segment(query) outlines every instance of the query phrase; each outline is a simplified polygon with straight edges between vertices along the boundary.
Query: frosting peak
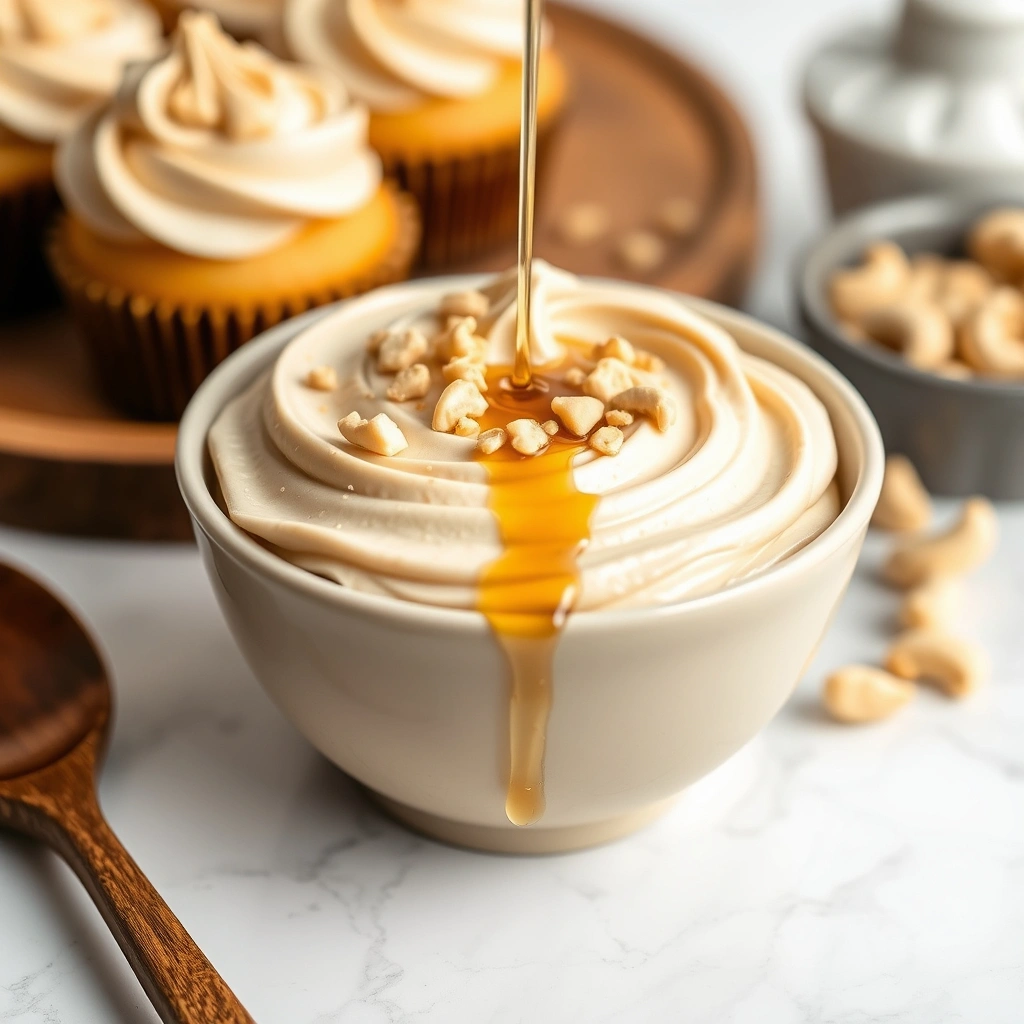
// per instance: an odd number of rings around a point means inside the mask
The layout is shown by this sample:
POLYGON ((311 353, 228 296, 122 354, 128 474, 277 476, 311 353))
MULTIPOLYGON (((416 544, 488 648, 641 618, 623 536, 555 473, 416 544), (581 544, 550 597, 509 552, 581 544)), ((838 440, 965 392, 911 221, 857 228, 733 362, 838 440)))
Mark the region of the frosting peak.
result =
POLYGON ((51 143, 64 138, 94 109, 115 92, 126 63, 153 58, 164 47, 158 16, 143 0, 0 0, 0 127, 30 140, 51 143))
POLYGON ((520 60, 522 48, 523 0, 285 0, 284 29, 288 48, 301 59, 338 70, 354 95, 376 110, 399 110, 414 107, 428 97, 467 97, 482 94, 496 81, 504 62, 520 60))
POLYGON ((184 13, 168 56, 130 69, 114 102, 79 129, 59 151, 55 176, 68 207, 102 237, 125 243, 152 240, 193 257, 240 260, 283 244, 311 219, 341 217, 364 206, 381 186, 381 161, 367 146, 366 108, 349 104, 344 86, 331 73, 279 61, 254 43, 238 44, 223 33, 212 14, 184 13))
POLYGON ((337 90, 332 90, 313 74, 274 60, 264 51, 252 44, 235 45, 220 31, 215 17, 208 13, 185 12, 181 17, 174 47, 178 76, 168 93, 167 106, 169 116, 185 127, 216 130, 231 139, 255 139, 301 131, 320 121, 337 107, 337 90))

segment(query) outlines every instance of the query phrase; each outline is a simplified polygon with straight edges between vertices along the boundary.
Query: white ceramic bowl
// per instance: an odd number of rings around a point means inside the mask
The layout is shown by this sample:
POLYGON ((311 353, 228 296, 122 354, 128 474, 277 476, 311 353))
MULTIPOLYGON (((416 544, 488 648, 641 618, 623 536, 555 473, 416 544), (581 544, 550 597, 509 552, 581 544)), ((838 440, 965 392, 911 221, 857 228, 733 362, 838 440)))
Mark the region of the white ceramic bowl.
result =
MULTIPOLYGON (((829 409, 838 442, 845 507, 831 527, 798 554, 764 574, 718 594, 671 606, 625 611, 591 612, 571 616, 558 647, 544 770, 547 808, 538 825, 517 829, 504 817, 509 702, 505 661, 482 615, 441 609, 356 592, 311 574, 274 555, 233 524, 219 507, 206 445, 209 428, 224 405, 270 365, 285 343, 317 317, 334 314, 357 331, 362 311, 387 300, 383 291, 282 324, 229 358, 199 389, 181 423, 176 469, 208 573, 234 635, 255 674, 287 716, 322 753, 371 790, 394 814, 415 828, 457 844, 510 852, 547 852, 589 845, 626 833, 654 817, 677 793, 731 757, 769 721, 787 699, 819 644, 854 568, 881 484, 884 452, 874 419, 852 387, 820 357, 770 328, 715 304, 683 300, 733 333, 745 350, 769 358, 807 382, 829 409)), ((460 278, 396 286, 432 294, 464 288, 478 279, 460 278)))

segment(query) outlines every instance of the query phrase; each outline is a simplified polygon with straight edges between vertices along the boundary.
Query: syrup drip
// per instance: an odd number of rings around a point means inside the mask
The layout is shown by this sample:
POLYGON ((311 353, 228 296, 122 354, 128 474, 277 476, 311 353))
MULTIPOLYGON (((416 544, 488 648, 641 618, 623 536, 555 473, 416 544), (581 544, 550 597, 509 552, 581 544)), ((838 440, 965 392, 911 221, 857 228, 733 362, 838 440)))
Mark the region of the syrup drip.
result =
MULTIPOLYGON (((586 442, 560 431, 541 455, 521 457, 509 444, 482 460, 490 476, 490 506, 500 530, 504 553, 484 571, 479 590, 478 609, 486 616, 508 659, 511 677, 509 729, 509 777, 505 811, 511 823, 522 826, 538 821, 544 810, 543 771, 547 725, 552 702, 553 665, 559 634, 580 593, 577 559, 589 539, 589 522, 598 497, 576 491, 571 468, 574 456, 586 448, 586 442)), ((481 420, 481 429, 503 426, 515 418, 530 417, 542 422, 551 418, 550 398, 571 391, 555 379, 534 373, 532 388, 519 390, 510 385, 511 367, 488 367, 488 411, 481 420)))

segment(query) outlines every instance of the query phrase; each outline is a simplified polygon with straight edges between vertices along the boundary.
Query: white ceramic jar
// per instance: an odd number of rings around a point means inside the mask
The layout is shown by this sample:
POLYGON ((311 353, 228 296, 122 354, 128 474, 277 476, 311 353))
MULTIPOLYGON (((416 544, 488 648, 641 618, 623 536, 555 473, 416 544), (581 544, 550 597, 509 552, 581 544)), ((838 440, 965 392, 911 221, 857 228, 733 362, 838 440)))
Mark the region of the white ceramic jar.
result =
POLYGON ((849 29, 818 51, 809 62, 803 87, 806 107, 819 135, 834 211, 838 213, 876 200, 910 193, 962 187, 998 191, 1014 187, 1024 178, 1024 4, 1016 0, 905 0, 896 32, 870 26, 849 29))

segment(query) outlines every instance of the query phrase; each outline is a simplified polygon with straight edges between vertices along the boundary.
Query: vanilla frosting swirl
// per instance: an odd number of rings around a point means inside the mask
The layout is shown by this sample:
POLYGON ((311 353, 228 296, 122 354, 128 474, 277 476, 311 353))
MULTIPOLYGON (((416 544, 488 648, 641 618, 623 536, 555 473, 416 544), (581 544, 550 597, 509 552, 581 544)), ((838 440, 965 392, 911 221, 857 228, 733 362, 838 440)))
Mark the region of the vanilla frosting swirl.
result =
POLYGON ((288 49, 299 59, 338 70, 353 94, 375 111, 396 111, 415 107, 428 97, 463 98, 483 94, 494 84, 504 63, 521 59, 523 40, 523 0, 285 0, 283 31, 288 49))
POLYGON ((23 138, 40 143, 54 143, 66 137, 95 108, 115 92, 127 62, 152 58, 164 47, 159 18, 143 0, 0 0, 0 128, 23 138))
MULTIPOLYGON (((618 333, 665 360, 665 373, 639 376, 668 390, 680 414, 664 434, 645 419, 628 426, 620 454, 607 458, 585 448, 575 457, 572 473, 577 490, 600 496, 590 522, 590 541, 578 562, 582 582, 578 610, 667 603, 722 589, 787 557, 827 528, 839 512, 836 445, 826 409, 806 385, 785 370, 742 352, 732 337, 666 293, 604 282, 591 283, 538 263, 531 339, 534 365, 557 363, 566 356, 566 343, 599 343, 618 333)), ((386 290, 356 301, 302 332, 282 352, 272 370, 227 406, 213 427, 208 441, 227 508, 235 523, 299 566, 358 590, 449 608, 475 608, 481 574, 502 552, 496 520, 490 508, 487 464, 474 459, 474 440, 431 430, 431 413, 442 384, 435 370, 433 389, 423 403, 390 403, 383 396, 390 377, 379 376, 366 349, 368 332, 392 322, 435 330, 440 287, 429 283, 386 290), (384 411, 400 426, 410 445, 395 457, 376 456, 343 441, 336 421, 353 410, 367 418, 384 411), (329 395, 303 385, 308 369, 321 364, 336 369, 340 387, 329 395)), ((488 340, 488 362, 509 364, 515 347, 515 275, 504 275, 490 286, 491 312, 478 329, 488 340)))
POLYGON ((168 56, 130 68, 114 101, 75 132, 57 154, 56 178, 69 209, 101 237, 124 243, 152 240, 191 256, 239 260, 282 245, 312 219, 341 217, 364 206, 380 188, 381 162, 367 145, 367 112, 363 106, 350 104, 343 84, 328 71, 280 62, 254 43, 238 44, 223 33, 212 14, 184 12, 168 56))

